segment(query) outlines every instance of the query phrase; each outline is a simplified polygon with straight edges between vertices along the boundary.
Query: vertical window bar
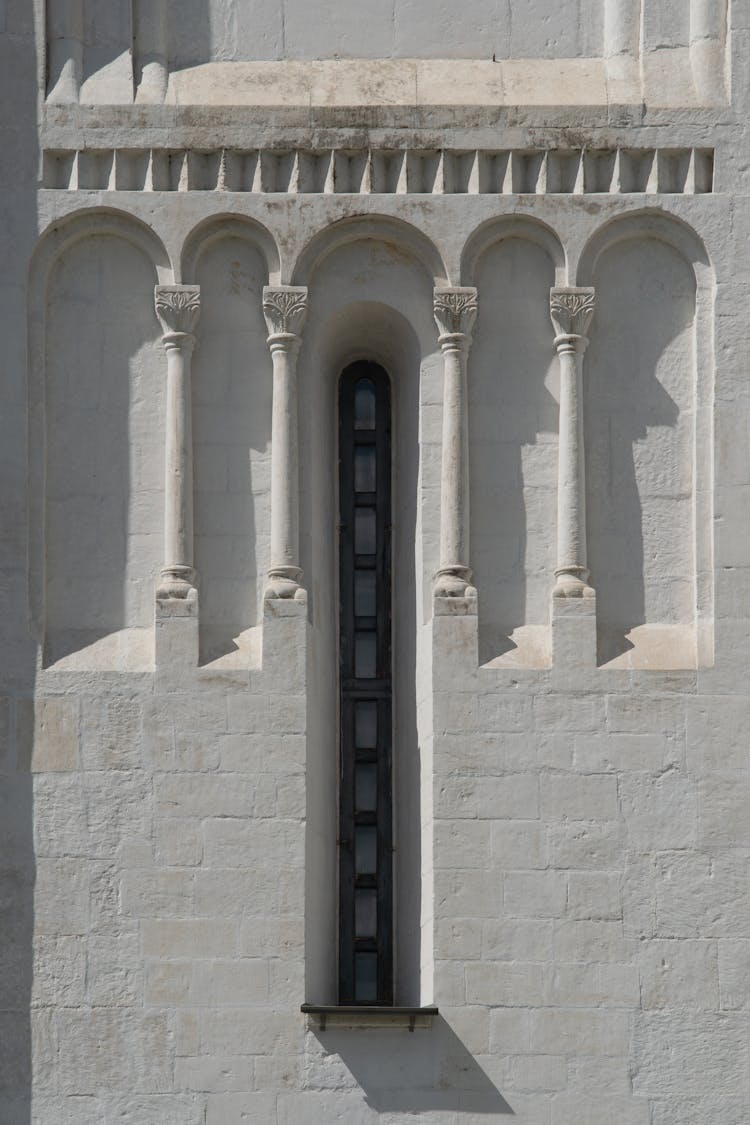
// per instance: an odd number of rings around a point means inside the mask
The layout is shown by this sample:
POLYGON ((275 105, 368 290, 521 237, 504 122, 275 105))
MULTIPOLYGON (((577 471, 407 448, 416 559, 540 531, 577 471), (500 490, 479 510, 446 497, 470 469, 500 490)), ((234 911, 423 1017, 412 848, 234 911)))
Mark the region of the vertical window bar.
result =
POLYGON ((339 677, 340 691, 339 893, 339 1003, 387 1005, 393 1003, 392 752, 391 588, 390 561, 391 506, 390 398, 388 376, 378 365, 359 361, 342 373, 339 389, 339 458, 340 536, 339 567, 340 625, 339 677), (363 778, 369 778, 367 791, 372 795, 363 800, 363 778))

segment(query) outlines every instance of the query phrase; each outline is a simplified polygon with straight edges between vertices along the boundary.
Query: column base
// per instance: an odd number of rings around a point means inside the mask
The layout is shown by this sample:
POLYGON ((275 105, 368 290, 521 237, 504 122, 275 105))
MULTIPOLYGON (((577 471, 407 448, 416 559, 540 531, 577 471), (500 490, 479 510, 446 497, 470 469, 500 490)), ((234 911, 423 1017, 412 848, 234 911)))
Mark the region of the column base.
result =
POLYGON ((199 661, 199 607, 197 590, 193 588, 187 597, 182 598, 157 597, 155 609, 155 661, 158 690, 180 690, 194 677, 199 661))
POLYGON ((563 673, 575 679, 578 674, 595 670, 597 661, 597 639, 596 600, 594 592, 590 587, 585 587, 590 593, 570 597, 553 595, 551 613, 552 663, 557 674, 563 673))
POLYGON ((268 578, 264 593, 264 600, 287 599, 306 600, 306 592, 300 583, 303 573, 300 568, 292 566, 279 566, 268 571, 268 578))
POLYGON ((595 590, 588 584, 589 570, 584 567, 571 567, 555 571, 556 582, 553 592, 553 598, 595 598, 595 590))
POLYGON ((471 585, 472 572, 470 568, 457 564, 439 568, 434 578, 433 597, 438 598, 451 598, 476 597, 476 591, 471 585))
POLYGON ((173 600, 186 600, 193 594, 197 594, 195 583, 196 573, 193 567, 179 564, 162 568, 156 593, 157 601, 173 600))

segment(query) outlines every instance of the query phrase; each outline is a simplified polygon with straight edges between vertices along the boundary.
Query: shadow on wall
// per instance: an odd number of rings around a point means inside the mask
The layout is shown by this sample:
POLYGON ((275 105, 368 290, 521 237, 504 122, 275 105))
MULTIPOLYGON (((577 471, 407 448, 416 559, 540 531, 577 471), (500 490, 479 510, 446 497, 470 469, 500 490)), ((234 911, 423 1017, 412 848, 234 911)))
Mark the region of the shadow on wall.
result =
POLYGON ((195 455, 195 562, 200 582, 202 663, 238 650, 238 635, 260 623, 261 576, 268 563, 270 528, 270 446, 272 398, 272 373, 262 312, 262 289, 267 280, 267 269, 259 252, 246 240, 225 238, 210 246, 201 257, 197 277, 201 287, 202 312, 197 331, 198 342, 193 363, 193 431, 195 455))
POLYGON ((469 391, 471 498, 471 559, 479 595, 479 659, 483 664, 517 647, 511 635, 518 627, 547 625, 555 553, 558 405, 555 396, 558 378, 549 313, 549 289, 554 283, 554 264, 544 249, 525 239, 509 238, 491 247, 482 257, 476 276, 481 305, 470 358, 469 391))
POLYGON ((627 634, 643 624, 692 625, 695 617, 695 535, 693 509, 695 354, 694 332, 695 280, 690 266, 675 249, 655 239, 634 238, 615 245, 603 254, 596 273, 597 307, 584 369, 589 562, 596 591, 599 628, 599 663, 605 663, 634 647, 627 634))
MULTIPOLYGON (((317 1059, 329 1077, 337 1070, 336 1055, 341 1063, 341 1085, 346 1086, 348 1072, 363 1091, 368 1105, 380 1113, 422 1113, 461 1112, 477 1114, 514 1115, 513 1109, 448 1024, 439 1016, 430 1031, 418 1030, 412 1033, 405 1029, 351 1031, 334 1029, 313 1032, 322 1053, 317 1059)), ((311 1079, 309 1088, 315 1088, 316 1063, 307 1068, 311 1079)))
POLYGON ((25 490, 26 418, 25 322, 26 272, 37 236, 36 183, 39 156, 36 143, 37 67, 33 4, 14 2, 0 5, 0 103, 4 111, 3 158, 0 162, 0 240, 3 262, 3 336, 0 408, 2 435, 4 525, 0 569, 0 611, 3 623, 3 658, 0 686, 0 996, 0 1121, 5 1125, 30 1125, 32 1065, 31 1038, 31 995, 33 975, 34 887, 36 876, 33 835, 33 794, 28 741, 14 738, 15 715, 24 719, 28 700, 33 695, 36 671, 36 648, 29 634, 27 586, 27 507, 25 490))
POLYGON ((153 588, 161 557, 164 365, 153 306, 154 268, 142 252, 119 237, 101 236, 80 240, 63 255, 52 271, 48 290, 46 390, 46 624, 45 663, 50 664, 125 628, 146 629, 153 620, 153 588))

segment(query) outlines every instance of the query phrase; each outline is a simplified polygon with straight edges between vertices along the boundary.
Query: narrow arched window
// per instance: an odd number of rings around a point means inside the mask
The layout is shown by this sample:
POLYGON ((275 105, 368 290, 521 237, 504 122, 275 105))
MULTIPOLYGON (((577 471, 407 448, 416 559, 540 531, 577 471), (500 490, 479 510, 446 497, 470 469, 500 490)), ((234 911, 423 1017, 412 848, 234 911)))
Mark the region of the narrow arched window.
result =
POLYGON ((346 368, 339 382, 339 465, 340 529, 339 576, 340 624, 339 655, 340 712, 339 868, 339 1001, 343 1004, 393 1004, 392 691, 391 618, 391 462, 389 381, 386 372, 376 364, 361 361, 346 368))

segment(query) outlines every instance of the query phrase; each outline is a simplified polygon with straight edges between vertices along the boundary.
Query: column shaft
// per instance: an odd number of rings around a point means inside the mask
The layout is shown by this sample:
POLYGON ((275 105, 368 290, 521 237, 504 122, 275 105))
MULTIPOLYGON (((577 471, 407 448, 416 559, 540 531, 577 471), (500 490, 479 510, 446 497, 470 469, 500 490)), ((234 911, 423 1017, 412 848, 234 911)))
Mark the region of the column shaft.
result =
POLYGON ((434 592, 436 596, 449 597, 464 596, 471 580, 471 570, 468 564, 469 516, 467 375, 467 362, 472 330, 477 314, 477 294, 473 287, 435 290, 434 315, 440 332, 439 341, 444 358, 443 409, 441 479, 440 556, 434 592))
POLYGON ((83 0, 56 0, 47 4, 48 97, 49 101, 68 103, 78 101, 83 68, 83 0))
POLYGON ((164 562, 157 594, 161 598, 188 598, 195 585, 195 572, 193 568, 193 483, 192 460, 191 361, 195 338, 192 332, 200 313, 200 291, 198 286, 162 286, 156 288, 156 304, 157 314, 165 330, 163 342, 167 356, 167 372, 165 464, 164 562))
POLYGON ((586 331, 594 312, 594 289, 555 288, 551 290, 551 316, 556 332, 555 343, 560 359, 559 461, 558 470, 558 534, 555 597, 577 597, 593 595, 593 591, 588 585, 586 538, 585 463, 583 416, 583 356, 587 343, 586 331))
POLYGON ((639 52, 640 29, 639 24, 640 7, 639 0, 605 0, 604 13, 604 52, 606 57, 625 55, 637 56, 639 52))
POLYGON ((265 596, 269 598, 294 598, 301 589, 302 570, 299 565, 298 526, 299 487, 298 444, 297 361, 306 311, 307 289, 300 287, 265 287, 263 307, 269 333, 268 341, 273 365, 273 396, 271 450, 271 559, 265 596))
POLYGON ((159 0, 135 0, 134 9, 134 70, 137 102, 154 103, 162 103, 166 94, 168 76, 167 5, 159 0))

